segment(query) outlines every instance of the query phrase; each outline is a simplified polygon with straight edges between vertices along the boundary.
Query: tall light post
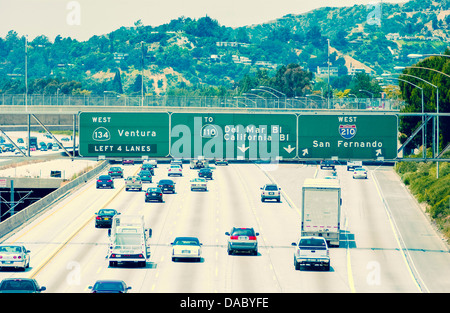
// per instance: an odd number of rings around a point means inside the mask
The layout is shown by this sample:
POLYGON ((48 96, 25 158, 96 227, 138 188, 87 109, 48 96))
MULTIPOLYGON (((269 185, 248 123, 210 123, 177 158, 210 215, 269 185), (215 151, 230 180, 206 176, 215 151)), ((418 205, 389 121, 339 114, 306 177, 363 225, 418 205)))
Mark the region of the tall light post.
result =
MULTIPOLYGON (((423 128, 422 133, 422 137, 423 153, 422 153, 424 160, 426 157, 426 137, 425 139, 426 133, 426 125, 424 125, 424 97, 423 88, 410 82, 406 80, 401 79, 399 78, 389 77, 386 79, 393 79, 407 83, 421 90, 421 103, 422 109, 421 107, 422 115, 422 128, 423 128)), ((385 79, 385 77, 378 77, 375 79, 380 80, 385 79)))
POLYGON ((268 89, 279 94, 284 97, 285 101, 285 107, 286 109, 286 105, 287 95, 286 94, 271 87, 265 86, 260 86, 257 88, 264 89, 268 89))
POLYGON ((25 35, 25 78, 24 76, 25 82, 25 107, 27 112, 28 110, 27 111, 28 97, 28 83, 27 74, 28 68, 27 70, 28 65, 27 64, 28 54, 27 50, 28 44, 27 39, 27 35, 25 35))
POLYGON ((421 58, 431 56, 437 56, 446 57, 450 57, 450 55, 438 54, 408 54, 407 57, 410 58, 421 58))
MULTIPOLYGON (((436 130, 432 131, 435 137, 435 141, 434 154, 435 156, 439 154, 439 90, 438 86, 435 85, 430 82, 423 79, 419 77, 413 75, 407 74, 401 73, 403 74, 398 74, 399 76, 403 76, 415 78, 420 80, 421 81, 426 83, 435 88, 436 88, 436 105, 437 121, 436 130)), ((439 163, 440 162, 436 161, 437 171, 436 176, 437 174, 437 178, 439 178, 439 163)))
MULTIPOLYGON (((411 58, 421 58, 431 56, 445 57, 449 58, 450 56, 450 55, 440 54, 409 54, 408 57, 411 58)), ((437 147, 436 150, 438 156, 439 154, 439 126, 440 128, 439 121, 439 100, 437 100, 437 125, 436 129, 437 133, 437 144, 436 142, 437 147)), ((431 70, 439 73, 448 77, 450 77, 450 76, 442 72, 438 71, 434 69, 427 68, 423 68, 426 69, 431 70)), ((439 162, 437 162, 437 179, 439 176, 439 162)), ((437 98, 439 92, 437 88, 437 98)), ((418 67, 416 68, 420 68, 422 67, 418 67)))
POLYGON ((279 110, 279 96, 278 96, 272 92, 269 91, 264 89, 258 88, 254 88, 250 90, 253 91, 262 91, 270 94, 277 98, 278 108, 279 110))

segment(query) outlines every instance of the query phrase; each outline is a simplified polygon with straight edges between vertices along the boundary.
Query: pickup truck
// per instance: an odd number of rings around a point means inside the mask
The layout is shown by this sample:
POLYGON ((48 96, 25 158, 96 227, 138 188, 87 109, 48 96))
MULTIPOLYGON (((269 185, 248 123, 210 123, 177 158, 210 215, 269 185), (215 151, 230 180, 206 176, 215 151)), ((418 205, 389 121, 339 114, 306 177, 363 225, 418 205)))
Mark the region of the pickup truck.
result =
POLYGON ((130 176, 126 178, 125 183, 125 188, 127 192, 130 189, 138 189, 140 192, 142 189, 142 181, 140 176, 130 176))
POLYGON ((330 268, 330 262, 329 251, 328 246, 326 240, 322 237, 306 236, 308 237, 302 237, 296 242, 292 243, 292 246, 295 246, 294 257, 294 266, 296 270, 300 270, 300 266, 321 267, 329 272, 330 268))

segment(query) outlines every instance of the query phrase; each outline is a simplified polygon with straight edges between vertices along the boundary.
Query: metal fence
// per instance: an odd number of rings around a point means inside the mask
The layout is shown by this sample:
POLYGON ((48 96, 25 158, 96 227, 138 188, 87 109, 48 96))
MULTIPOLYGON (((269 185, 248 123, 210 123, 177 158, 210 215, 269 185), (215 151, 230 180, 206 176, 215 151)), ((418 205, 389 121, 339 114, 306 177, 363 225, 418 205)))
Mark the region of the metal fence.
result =
POLYGON ((373 109, 380 110, 397 111, 404 105, 404 101, 392 99, 352 98, 336 98, 328 99, 317 97, 275 98, 246 97, 242 96, 224 97, 198 96, 146 96, 142 97, 128 96, 114 96, 108 95, 102 96, 79 96, 57 95, 42 95, 34 94, 26 96, 23 94, 16 95, 10 94, 2 94, 0 97, 0 105, 19 106, 29 105, 34 106, 125 106, 135 107, 137 106, 174 107, 213 107, 236 108, 287 109, 323 109, 360 110, 373 109))

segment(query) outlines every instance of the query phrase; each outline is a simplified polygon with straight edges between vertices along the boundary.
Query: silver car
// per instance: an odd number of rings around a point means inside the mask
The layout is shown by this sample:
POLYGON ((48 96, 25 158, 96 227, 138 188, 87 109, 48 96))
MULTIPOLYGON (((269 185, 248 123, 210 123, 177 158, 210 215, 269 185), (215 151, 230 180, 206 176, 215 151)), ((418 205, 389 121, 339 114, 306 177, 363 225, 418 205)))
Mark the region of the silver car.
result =
POLYGON ((231 231, 224 234, 229 236, 228 241, 227 249, 228 255, 232 255, 235 251, 244 252, 249 252, 253 255, 258 255, 258 247, 257 236, 259 236, 259 233, 255 232, 253 228, 239 228, 233 227, 231 231))
POLYGON ((24 270, 29 267, 30 263, 30 251, 25 248, 24 246, 20 245, 16 245, 2 244, 0 247, 0 268, 20 268, 24 270))

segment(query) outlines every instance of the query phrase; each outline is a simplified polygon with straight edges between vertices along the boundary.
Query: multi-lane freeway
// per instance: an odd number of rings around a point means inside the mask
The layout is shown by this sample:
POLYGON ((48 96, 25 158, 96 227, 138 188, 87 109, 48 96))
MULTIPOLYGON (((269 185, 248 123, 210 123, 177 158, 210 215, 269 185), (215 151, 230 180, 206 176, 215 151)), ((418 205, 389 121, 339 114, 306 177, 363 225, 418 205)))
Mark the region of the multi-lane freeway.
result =
MULTIPOLYGON (((164 203, 144 203, 144 191, 124 191, 124 179, 115 179, 115 189, 96 189, 94 180, 88 182, 32 221, 1 240, 7 243, 21 243, 31 250, 31 265, 24 271, 4 270, 0 272, 0 279, 11 277, 23 277, 34 278, 51 293, 86 293, 97 279, 123 279, 135 293, 163 293, 167 292, 194 293, 233 293, 237 292, 268 293, 325 292, 351 293, 382 292, 388 293, 450 292, 450 255, 447 246, 430 224, 420 207, 401 183, 391 167, 369 167, 368 180, 355 180, 344 166, 337 166, 337 172, 342 188, 343 208, 341 219, 342 229, 340 247, 330 249, 331 271, 311 270, 295 271, 293 264, 293 248, 290 244, 298 239, 300 228, 300 190, 304 179, 329 175, 329 170, 320 170, 316 165, 294 164, 234 164, 216 167, 207 192, 190 190, 190 179, 197 177, 197 172, 185 164, 182 177, 174 177, 176 194, 164 194, 164 203), (150 240, 152 256, 146 267, 110 267, 106 258, 108 246, 107 230, 94 227, 95 213, 102 208, 113 208, 124 214, 142 214, 148 227, 152 228, 153 234, 150 240), (252 227, 260 234, 258 255, 227 255, 227 233, 233 226, 252 227), (203 244, 201 262, 173 262, 171 258, 172 248, 170 244, 178 236, 196 236, 203 244), (269 182, 277 183, 282 189, 281 202, 260 202, 260 187, 269 182)), ((167 176, 167 164, 160 164, 155 170, 154 183, 167 176)), ((137 173, 139 165, 124 165, 125 176, 137 173)))

